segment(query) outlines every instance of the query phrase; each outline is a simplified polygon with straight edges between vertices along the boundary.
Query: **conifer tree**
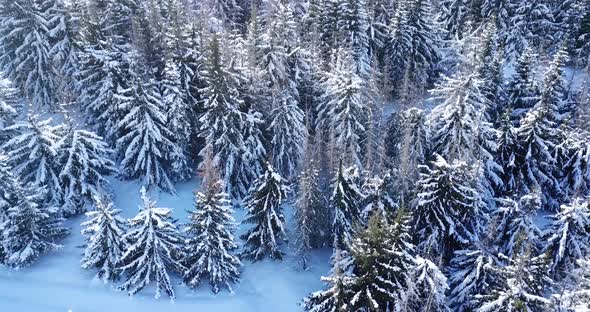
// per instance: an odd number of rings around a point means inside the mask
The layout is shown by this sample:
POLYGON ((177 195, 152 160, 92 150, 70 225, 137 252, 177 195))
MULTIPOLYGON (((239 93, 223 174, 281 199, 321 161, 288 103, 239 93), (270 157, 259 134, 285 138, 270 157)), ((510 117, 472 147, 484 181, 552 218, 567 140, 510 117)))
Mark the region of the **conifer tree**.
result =
POLYGON ((440 52, 441 42, 439 34, 436 30, 436 23, 432 15, 432 9, 430 0, 406 0, 398 2, 398 7, 389 24, 389 31, 390 43, 387 47, 388 53, 388 67, 391 71, 390 75, 393 82, 402 81, 401 88, 398 92, 400 96, 407 97, 414 92, 420 93, 426 89, 427 85, 435 76, 435 66, 441 57, 440 52))
POLYGON ((540 99, 536 105, 546 107, 554 122, 559 124, 567 122, 570 119, 575 115, 575 107, 572 107, 567 101, 565 76, 564 71, 565 64, 568 59, 567 53, 563 47, 555 54, 553 59, 544 75, 540 99))
POLYGON ((479 312, 489 312, 493 311, 506 312, 519 310, 537 312, 545 311, 551 301, 543 297, 543 293, 547 285, 551 284, 551 280, 547 277, 547 267, 545 260, 542 256, 533 256, 530 252, 525 249, 525 253, 517 255, 514 259, 505 259, 509 263, 501 269, 498 281, 503 281, 499 285, 493 288, 491 294, 487 296, 482 296, 482 305, 476 310, 479 312))
POLYGON ((4 263, 12 267, 21 268, 32 264, 43 254, 63 247, 57 242, 69 233, 62 225, 64 220, 57 216, 56 208, 49 206, 44 206, 45 190, 42 186, 36 186, 32 184, 23 185, 15 176, 9 178, 13 183, 9 189, 4 189, 4 199, 7 205, 7 219, 3 225, 3 239, 2 243, 5 256, 4 263))
POLYGON ((497 267, 499 263, 498 259, 484 248, 478 247, 475 243, 468 248, 455 251, 454 256, 449 265, 449 284, 450 288, 449 297, 449 304, 452 309, 459 312, 468 311, 473 311, 479 306, 478 297, 488 295, 492 287, 497 283, 498 276, 497 267))
POLYGON ((0 25, 0 46, 3 51, 0 61, 0 68, 16 85, 28 101, 37 107, 47 107, 56 108, 58 77, 58 68, 53 63, 53 36, 57 34, 61 25, 55 15, 56 0, 47 1, 5 0, 0 3, 0 14, 2 21, 0 25))
POLYGON ((121 131, 118 127, 119 123, 126 114, 125 106, 127 102, 131 101, 132 95, 130 83, 130 58, 128 54, 130 49, 127 41, 117 29, 124 29, 125 21, 117 19, 119 13, 125 13, 125 1, 96 1, 88 2, 88 16, 82 29, 82 40, 83 48, 79 53, 78 91, 78 102, 83 106, 86 119, 97 132, 111 142, 119 138, 121 131), (117 3, 121 7, 115 7, 117 3))
POLYGON ((474 187, 474 179, 472 169, 465 162, 455 161, 449 165, 442 156, 437 156, 437 160, 432 163, 430 168, 423 166, 424 171, 418 184, 418 193, 415 205, 414 224, 417 235, 416 239, 419 249, 427 253, 448 252, 467 244, 475 239, 481 231, 485 216, 484 212, 485 206, 478 192, 474 187))
POLYGON ((428 259, 417 256, 415 261, 415 265, 410 273, 410 280, 407 292, 408 292, 407 298, 404 303, 404 307, 414 311, 435 312, 444 312, 450 310, 447 306, 447 299, 445 294, 448 290, 447 279, 436 264, 428 259))
POLYGON ((238 97, 235 83, 232 76, 222 64, 221 53, 217 36, 211 40, 209 62, 206 74, 206 82, 207 86, 203 92, 205 113, 199 117, 200 127, 200 135, 205 141, 204 150, 210 151, 215 165, 219 170, 222 179, 227 192, 234 197, 241 195, 242 191, 247 190, 246 185, 241 185, 243 181, 239 171, 242 153, 245 145, 244 126, 246 117, 239 109, 243 102, 238 97))
POLYGON ((537 250, 539 246, 539 240, 542 234, 534 222, 534 218, 541 206, 541 199, 539 193, 533 193, 524 196, 517 201, 509 199, 499 199, 499 208, 494 214, 493 218, 495 227, 494 231, 496 244, 498 247, 498 251, 509 257, 520 254, 524 251, 525 248, 529 248, 533 251, 537 250))
POLYGON ((289 188, 285 185, 285 181, 274 169, 271 165, 267 163, 267 167, 263 175, 256 180, 250 190, 248 195, 244 200, 245 206, 248 210, 247 216, 242 223, 249 223, 255 226, 241 237, 246 240, 245 245, 246 249, 243 253, 243 257, 256 261, 262 260, 266 255, 274 259, 282 259, 284 254, 280 249, 280 241, 287 241, 285 225, 285 221, 281 206, 286 199, 289 188))
POLYGON ((62 200, 63 204, 62 210, 67 214, 74 214, 85 210, 85 204, 95 197, 104 195, 106 187, 108 183, 105 176, 116 172, 114 162, 109 159, 113 151, 108 148, 107 143, 99 136, 92 132, 79 129, 73 129, 71 124, 66 126, 65 133, 61 139, 57 142, 55 148, 59 156, 59 162, 61 165, 59 176, 60 186, 63 192, 63 196, 62 200))
POLYGON ((355 277, 353 284, 353 298, 351 302, 353 309, 358 310, 366 309, 379 311, 385 310, 389 307, 399 306, 406 295, 407 284, 410 280, 410 276, 415 264, 414 246, 411 242, 409 219, 406 212, 400 210, 392 225, 388 225, 381 214, 376 213, 371 216, 366 229, 357 234, 350 244, 350 250, 354 263, 353 273, 355 277))
POLYGON ((362 88, 363 82, 360 77, 354 71, 351 54, 350 56, 350 51, 339 50, 338 56, 333 71, 329 73, 324 86, 326 90, 324 96, 325 101, 319 109, 318 122, 320 129, 327 130, 332 137, 330 144, 333 144, 338 154, 345 157, 344 161, 348 165, 361 165, 361 141, 366 130, 365 125, 368 118, 369 111, 363 103, 365 99, 362 88))
POLYGON ((116 143, 118 153, 121 159, 121 173, 123 177, 130 179, 141 179, 144 186, 149 187, 156 186, 166 191, 173 191, 174 188, 170 179, 169 151, 176 148, 175 143, 171 140, 172 134, 168 126, 168 122, 164 105, 153 80, 145 82, 141 81, 139 77, 135 77, 133 93, 133 99, 125 104, 127 113, 117 126, 126 133, 119 138, 116 143))
POLYGON ((19 175, 24 184, 32 183, 33 186, 44 187, 46 190, 47 201, 59 202, 62 196, 59 179, 59 165, 57 161, 58 154, 55 146, 60 137, 63 133, 63 126, 53 126, 51 119, 39 121, 38 116, 33 115, 28 117, 27 121, 22 121, 6 128, 4 130, 14 135, 2 147, 14 168, 16 174, 19 175))
POLYGON ((89 220, 82 223, 83 228, 82 233, 86 238, 87 243, 85 249, 84 254, 81 260, 81 266, 85 269, 98 269, 96 277, 105 283, 118 279, 119 273, 118 263, 125 249, 125 240, 123 239, 126 229, 126 223, 119 215, 121 210, 113 208, 112 202, 105 203, 105 199, 95 196, 94 198, 95 210, 85 213, 89 220))
POLYGON ((553 221, 551 227, 547 232, 545 237, 547 243, 545 248, 551 257, 550 270, 557 276, 563 276, 564 273, 572 270, 575 266, 575 261, 586 257, 590 250, 590 242, 588 239, 588 234, 590 230, 590 211, 588 205, 588 201, 581 198, 574 198, 571 203, 562 205, 559 213, 552 217, 553 221))
POLYGON ((352 287, 354 278, 347 274, 341 266, 341 250, 337 247, 335 248, 334 265, 330 276, 320 278, 328 285, 328 289, 321 291, 314 292, 304 299, 303 306, 306 311, 313 312, 340 312, 351 310, 350 301, 352 298, 352 287))
POLYGON ((501 166, 502 170, 500 177, 502 181, 502 188, 496 191, 496 195, 507 194, 511 194, 513 191, 518 189, 518 183, 520 183, 519 168, 517 168, 518 144, 516 133, 516 129, 512 120, 511 110, 507 109, 502 115, 499 123, 498 134, 497 150, 495 154, 495 162, 501 166))
POLYGON ((369 38, 367 33, 369 26, 365 0, 335 0, 338 6, 339 14, 339 18, 337 22, 338 31, 339 45, 350 49, 352 66, 354 73, 362 79, 368 78, 371 66, 369 56, 369 38))
POLYGON ((182 255, 181 245, 182 239, 176 227, 172 222, 170 209, 157 207, 155 202, 148 197, 146 190, 142 188, 142 204, 140 212, 133 218, 128 221, 130 229, 123 238, 128 244, 119 262, 119 268, 126 277, 125 282, 118 288, 133 296, 154 281, 156 289, 155 298, 159 298, 163 289, 170 298, 175 298, 172 282, 169 276, 168 271, 180 271, 184 269, 180 262, 182 255))
POLYGON ((311 152, 307 152, 308 156, 304 159, 304 169, 299 178, 299 185, 296 206, 295 216, 297 224, 297 236, 296 241, 297 249, 297 253, 302 263, 303 269, 307 269, 308 252, 312 249, 321 247, 330 244, 330 219, 329 221, 330 214, 327 208, 327 202, 322 193, 322 189, 320 184, 319 167, 318 160, 313 157, 311 152))
POLYGON ((519 55, 527 48, 546 48, 554 38, 552 37, 555 32, 555 26, 549 4, 547 2, 539 0, 529 1, 523 1, 519 0, 512 3, 511 8, 510 29, 506 41, 506 58, 513 59, 519 55))
MULTIPOLYGON (((3 78, 4 76, 0 74, 0 130, 12 124, 17 116, 17 112, 21 109, 19 101, 18 96, 18 92, 12 85, 9 80, 3 78)), ((0 144, 4 143, 6 139, 3 134, 0 133, 0 144)))
POLYGON ((516 168, 519 168, 519 186, 518 190, 525 194, 534 189, 540 189, 543 197, 543 202, 555 207, 555 202, 560 191, 559 182, 557 179, 557 169, 555 166, 555 160, 553 152, 555 148, 559 130, 553 120, 550 108, 545 105, 537 105, 533 110, 529 111, 521 122, 521 125, 516 130, 517 143, 519 147, 516 162, 516 168))
POLYGON ((343 161, 340 162, 333 186, 333 192, 330 200, 330 204, 333 210, 332 235, 333 233, 333 246, 345 246, 350 240, 353 233, 354 226, 360 222, 361 212, 360 203, 364 196, 357 184, 358 174, 356 168, 352 167, 347 169, 343 167, 343 161))
MULTIPOLYGON (((590 194, 590 143, 582 138, 576 138, 573 140, 568 140, 569 146, 567 147, 570 155, 563 167, 563 177, 561 184, 563 191, 567 193, 566 195, 590 194)), ((572 136, 575 137, 573 133, 567 133, 572 136)))
POLYGON ((231 291, 231 284, 239 280, 241 262, 232 252, 239 246, 234 242, 233 231, 234 223, 230 201, 227 194, 223 192, 223 185, 209 157, 204 166, 204 178, 203 191, 195 193, 195 198, 194 202, 195 210, 191 212, 190 220, 184 231, 188 237, 185 241, 185 257, 183 261, 187 269, 183 275, 184 283, 190 287, 195 287, 201 284, 203 280, 208 280, 214 293, 218 293, 223 287, 231 291))
POLYGON ((534 82, 534 70, 532 62, 535 58, 531 49, 525 49, 519 56, 514 66, 515 74, 508 82, 506 89, 507 97, 507 107, 512 110, 512 114, 517 126, 531 108, 536 104, 540 95, 538 90, 534 82))
POLYGON ((191 110, 187 98, 182 89, 182 82, 180 70, 174 61, 168 60, 165 65, 163 76, 163 80, 161 83, 163 104, 166 109, 167 123, 171 133, 171 140, 175 143, 171 146, 172 150, 168 151, 170 156, 171 168, 171 178, 176 181, 181 181, 186 179, 191 175, 189 152, 190 133, 192 133, 191 116, 191 110))
POLYGON ((383 178, 376 177, 370 177, 363 183, 362 188, 365 197, 361 203, 362 207, 361 210, 361 214, 364 220, 368 220, 370 216, 376 213, 381 215, 386 223, 393 213, 394 214, 398 207, 398 202, 393 197, 390 191, 393 179, 388 172, 383 178))

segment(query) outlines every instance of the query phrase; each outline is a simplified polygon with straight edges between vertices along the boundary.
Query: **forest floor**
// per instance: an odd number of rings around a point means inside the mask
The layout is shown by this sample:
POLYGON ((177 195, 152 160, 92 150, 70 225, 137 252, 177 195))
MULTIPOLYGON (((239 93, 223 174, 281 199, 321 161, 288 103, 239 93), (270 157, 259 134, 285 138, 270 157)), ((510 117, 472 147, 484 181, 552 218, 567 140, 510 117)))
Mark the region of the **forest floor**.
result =
MULTIPOLYGON (((303 299, 308 293, 324 288, 319 276, 328 274, 329 268, 330 249, 324 249, 311 253, 310 270, 303 271, 294 254, 294 235, 290 232, 291 243, 283 248, 288 256, 282 261, 266 260, 254 263, 244 260, 241 282, 233 287, 233 294, 226 291, 214 295, 206 283, 196 290, 192 290, 180 284, 180 279, 176 275, 175 280, 176 301, 172 302, 165 296, 154 300, 155 289, 149 288, 132 297, 115 289, 118 283, 106 285, 94 278, 95 271, 82 269, 79 262, 83 251, 84 240, 80 232, 81 228, 80 224, 87 219, 84 215, 68 219, 67 224, 71 231, 70 236, 63 241, 63 249, 43 256, 31 267, 15 271, 0 267, 0 311, 39 312, 127 312, 135 311, 150 312, 160 311, 255 312, 274 311, 289 312, 302 311, 300 305, 303 299)), ((187 220, 188 213, 193 207, 193 191, 198 185, 198 181, 192 180, 177 185, 177 194, 157 193, 152 194, 159 207, 171 208, 180 229, 187 220)), ((122 210, 122 217, 131 218, 137 213, 140 201, 139 184, 132 181, 120 181, 113 179, 111 184, 115 194, 113 199, 116 207, 122 210)), ((294 229, 292 210, 287 203, 285 211, 289 229, 294 229)), ((246 211, 238 208, 234 216, 238 223, 244 218, 246 211)), ((248 229, 249 225, 239 225, 236 236, 248 229)))

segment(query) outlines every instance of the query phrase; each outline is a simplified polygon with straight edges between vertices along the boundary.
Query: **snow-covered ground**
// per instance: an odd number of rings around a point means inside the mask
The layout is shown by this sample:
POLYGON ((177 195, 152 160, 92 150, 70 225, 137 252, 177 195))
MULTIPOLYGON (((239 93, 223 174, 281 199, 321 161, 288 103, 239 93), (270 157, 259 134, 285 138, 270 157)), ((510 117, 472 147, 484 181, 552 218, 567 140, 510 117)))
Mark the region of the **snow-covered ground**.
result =
MULTIPOLYGON (((13 271, 0 267, 0 311, 39 312, 95 312, 170 311, 181 312, 188 311, 227 312, 302 311, 300 304, 303 297, 310 292, 323 288, 320 276, 328 273, 330 249, 320 250, 312 254, 311 269, 307 271, 300 270, 294 257, 292 248, 285 248, 289 256, 283 261, 244 262, 241 282, 234 286, 234 293, 222 292, 216 295, 212 295, 207 283, 196 290, 191 290, 181 285, 179 278, 175 287, 177 299, 173 303, 165 297, 155 300, 153 289, 147 289, 132 297, 113 288, 118 285, 106 285, 93 279, 94 271, 81 269, 79 263, 82 251, 83 238, 80 234, 80 223, 85 220, 84 215, 68 220, 67 224, 72 233, 63 243, 64 249, 44 256, 31 267, 18 271, 13 271)), ((197 180, 177 185, 177 195, 161 193, 151 194, 160 207, 172 208, 179 225, 185 222, 188 210, 192 209, 193 191, 198 185, 197 180)), ((130 218, 137 213, 140 200, 138 183, 132 182, 124 182, 113 180, 111 185, 115 191, 114 204, 123 211, 123 217, 130 218)), ((241 221, 245 214, 245 210, 237 210, 235 214, 236 221, 241 221)), ((292 222, 292 212, 287 204, 285 212, 288 222, 292 222)), ((247 226, 238 229, 238 234, 245 231, 247 226)), ((295 227, 290 223, 290 230, 295 227)))

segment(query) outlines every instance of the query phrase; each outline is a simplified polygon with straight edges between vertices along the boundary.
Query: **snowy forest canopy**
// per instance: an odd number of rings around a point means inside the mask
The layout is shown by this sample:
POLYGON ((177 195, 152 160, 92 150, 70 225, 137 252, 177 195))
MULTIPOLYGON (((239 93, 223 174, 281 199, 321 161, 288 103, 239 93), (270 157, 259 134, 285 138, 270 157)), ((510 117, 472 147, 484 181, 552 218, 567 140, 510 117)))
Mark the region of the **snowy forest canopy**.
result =
POLYGON ((358 311, 502 311, 583 311, 590 308, 590 4, 585 0, 0 0, 0 264, 17 270, 34 264, 43 255, 59 248, 69 231, 64 225, 65 219, 86 213, 82 234, 87 239, 80 266, 96 271, 96 277, 132 295, 150 285, 174 299, 175 278, 191 289, 207 282, 214 293, 233 288, 246 261, 280 260, 293 250, 302 270, 307 270, 310 253, 319 248, 333 249, 324 289, 302 298, 301 309, 315 312, 358 311), (199 175, 200 182, 187 224, 176 223, 170 209, 159 207, 149 193, 176 193, 175 185, 199 175), (128 220, 112 205, 110 178, 140 182, 142 203, 138 215, 128 220), (245 234, 235 237, 234 209, 246 209, 245 234), (296 221, 289 232, 283 207, 292 204, 296 221), (538 215, 548 215, 549 224, 539 224, 538 215))

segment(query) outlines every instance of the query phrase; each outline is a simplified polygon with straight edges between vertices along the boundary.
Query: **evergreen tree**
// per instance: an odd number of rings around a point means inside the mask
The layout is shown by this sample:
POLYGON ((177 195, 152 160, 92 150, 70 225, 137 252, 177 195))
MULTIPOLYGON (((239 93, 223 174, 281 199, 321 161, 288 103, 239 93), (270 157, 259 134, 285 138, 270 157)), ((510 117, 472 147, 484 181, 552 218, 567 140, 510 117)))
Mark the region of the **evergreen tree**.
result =
POLYGON ((246 185, 242 185, 243 181, 239 173, 240 163, 242 159, 243 148, 246 144, 243 130, 246 116, 239 109, 243 102, 238 97, 235 83, 232 76, 223 66, 217 36, 211 40, 209 64, 206 75, 207 86, 203 92, 205 113, 199 117, 200 127, 200 135, 205 141, 205 146, 203 150, 211 151, 214 164, 219 170, 227 193, 235 197, 240 195, 243 190, 247 189, 246 185))
POLYGON ((590 250, 590 243, 588 240, 588 233, 590 230, 590 212, 587 201, 580 198, 574 198, 571 203, 562 205, 559 213, 552 217, 553 221, 551 227, 546 234, 546 250, 551 257, 550 270, 557 276, 562 276, 567 272, 574 268, 576 259, 582 259, 586 257, 590 250))
POLYGON ((356 75, 363 79, 368 78, 371 66, 369 56, 368 18, 366 10, 366 0, 335 0, 338 6, 339 14, 339 18, 337 22, 338 32, 338 45, 350 49, 350 53, 352 69, 356 75))
POLYGON ((6 210, 8 218, 3 225, 3 249, 6 254, 4 262, 8 265, 17 268, 25 267, 33 263, 43 254, 63 247, 57 242, 66 236, 69 231, 62 227, 63 219, 57 216, 55 207, 43 206, 46 193, 44 187, 31 184, 23 185, 17 178, 8 176, 8 183, 11 179, 14 184, 4 190, 4 199, 8 205, 6 210))
POLYGON ((416 92, 420 94, 436 75, 435 66, 440 58, 440 42, 439 33, 436 29, 436 23, 433 18, 430 0, 405 0, 398 2, 398 7, 389 25, 389 32, 390 42, 387 48, 389 56, 387 65, 390 70, 391 82, 402 82, 398 93, 402 98, 411 99, 410 95, 416 92))
POLYGON ((575 139, 567 141, 570 156, 565 163, 563 169, 564 174, 561 183, 562 188, 564 192, 567 192, 566 196, 569 195, 590 194, 590 143, 582 138, 576 138, 574 133, 569 132, 568 135, 574 137, 575 139))
POLYGON ((508 259, 508 264, 500 270, 500 276, 498 280, 502 282, 492 290, 491 294, 487 296, 481 296, 482 304, 477 311, 482 312, 496 311, 500 312, 521 311, 541 312, 546 310, 550 301, 542 296, 546 285, 552 283, 546 275, 547 266, 542 256, 533 257, 529 250, 524 253, 519 255, 513 259, 508 259))
POLYGON ((495 238, 494 238, 499 251, 508 257, 512 257, 522 253, 526 247, 536 251, 539 246, 541 235, 540 231, 534 222, 534 218, 541 206, 540 197, 539 193, 533 193, 528 195, 524 195, 518 202, 510 199, 499 199, 499 206, 498 210, 494 212, 493 221, 495 238))
POLYGON ((118 23, 115 19, 116 12, 111 11, 116 2, 123 6, 125 1, 100 1, 96 0, 88 3, 88 17, 82 30, 83 49, 79 52, 78 93, 78 101, 84 109, 86 119, 98 133, 112 142, 120 136, 122 130, 117 127, 126 113, 125 107, 127 102, 131 101, 132 95, 130 83, 130 58, 128 54, 130 49, 129 45, 116 31, 118 23))
POLYGON ((415 205, 414 224, 417 236, 418 248, 427 253, 448 252, 456 249, 476 239, 477 235, 482 231, 482 226, 485 219, 484 211, 485 206, 478 192, 474 187, 474 179, 472 169, 465 162, 455 161, 449 165, 443 157, 437 156, 437 160, 432 163, 431 168, 423 166, 423 172, 418 183, 418 193, 415 205))
POLYGON ((185 255, 184 262, 187 268, 183 276, 184 283, 191 287, 197 287, 204 279, 208 279, 213 293, 218 293, 222 287, 231 291, 231 284, 239 280, 241 262, 232 252, 239 246, 235 242, 232 234, 234 223, 230 201, 227 194, 223 192, 223 186, 210 159, 206 159, 210 163, 204 166, 206 178, 202 192, 195 192, 195 210, 191 212, 190 221, 184 230, 188 237, 185 241, 185 255))
POLYGON ((167 123, 171 133, 171 140, 175 143, 171 146, 172 150, 168 151, 170 155, 171 167, 171 175, 173 180, 180 181, 187 179, 191 175, 189 152, 190 133, 192 133, 191 116, 191 110, 185 94, 183 94, 182 85, 181 72, 175 62, 169 60, 166 63, 161 84, 162 92, 162 100, 163 104, 166 109, 167 123))
POLYGON ((350 242, 354 227, 360 221, 361 212, 360 204, 364 196, 359 188, 357 184, 357 171, 355 167, 345 169, 341 160, 339 166, 333 185, 333 192, 330 200, 330 204, 333 210, 333 218, 332 227, 333 239, 333 246, 346 246, 347 243, 350 242))
POLYGON ((126 233, 123 238, 128 244, 118 264, 120 271, 126 274, 126 280, 119 288, 126 291, 131 295, 136 294, 153 281, 155 281, 156 290, 155 297, 159 298, 163 289, 170 298, 174 299, 174 291, 168 271, 180 271, 185 268, 179 263, 182 255, 181 245, 182 240, 175 226, 172 222, 170 209, 156 207, 155 202, 150 199, 144 188, 141 189, 143 203, 140 211, 134 218, 129 220, 130 231, 126 233))
POLYGON ((376 177, 369 178, 363 183, 362 188, 365 197, 361 203, 362 207, 361 214, 364 220, 368 220, 372 215, 376 213, 381 215, 386 223, 388 219, 398 208, 398 202, 393 197, 390 191, 392 183, 392 177, 388 174, 383 178, 376 177))
POLYGON ((118 139, 116 143, 118 153, 121 158, 122 176, 131 179, 141 178, 143 185, 147 187, 156 186, 166 191, 174 191, 170 178, 169 151, 177 148, 172 140, 172 134, 169 128, 164 105, 156 90, 155 81, 143 82, 137 76, 134 82, 133 99, 125 104, 127 113, 117 126, 126 133, 118 139))
POLYGON ((497 31, 494 25, 490 22, 483 31, 483 50, 479 58, 478 73, 482 80, 480 88, 482 94, 486 100, 486 112, 485 114, 486 120, 496 126, 500 123, 502 113, 505 109, 504 79, 502 59, 501 54, 496 46, 498 39, 497 31))
POLYGON ((297 195, 295 216, 297 224, 297 236, 296 241, 297 249, 297 253, 301 258, 303 268, 307 270, 308 253, 311 249, 318 248, 329 244, 330 230, 329 232, 330 221, 329 219, 330 215, 327 206, 327 202, 322 193, 322 189, 320 184, 319 167, 318 160, 311 156, 306 156, 304 163, 304 169, 299 178, 299 186, 297 195))
POLYGON ((567 52, 562 48, 557 52, 544 75, 540 98, 536 105, 545 107, 553 119, 553 121, 559 124, 566 122, 574 116, 575 112, 575 107, 572 107, 567 101, 565 76, 564 71, 565 64, 568 59, 567 52))
POLYGON ((510 26, 510 20, 512 13, 512 0, 482 0, 481 3, 481 16, 489 21, 494 21, 499 41, 501 44, 505 43, 507 34, 508 36, 509 34, 508 30, 510 26))
POLYGON ((448 39, 462 39, 466 32, 470 31, 470 25, 471 23, 469 15, 469 1, 463 0, 443 0, 440 5, 441 11, 439 18, 440 21, 448 39))
POLYGON ((377 213, 373 214, 369 221, 366 229, 357 234, 350 244, 350 250, 354 263, 353 273, 354 277, 353 290, 354 294, 351 303, 354 310, 360 310, 367 309, 377 311, 383 311, 388 307, 401 306, 410 277, 410 273, 414 268, 415 263, 414 246, 411 242, 409 218, 405 211, 401 211, 389 227, 382 215, 377 213))
POLYGON ((106 192, 105 188, 108 184, 105 175, 108 175, 116 171, 114 163, 109 158, 112 152, 108 147, 107 143, 99 136, 92 132, 78 129, 73 129, 71 125, 68 125, 62 138, 56 144, 55 148, 59 156, 59 162, 61 165, 59 176, 60 185, 63 192, 63 196, 62 200, 63 204, 62 210, 67 214, 74 214, 85 210, 85 203, 89 201, 96 196, 100 197, 106 192))
POLYGON ((354 279, 350 276, 346 274, 341 266, 341 250, 336 246, 334 260, 334 267, 330 276, 321 278, 328 285, 328 289, 321 291, 314 292, 304 299, 303 305, 305 310, 311 312, 339 312, 348 311, 351 309, 349 305, 353 295, 352 292, 352 287, 354 279))
POLYGON ((52 64, 53 59, 54 37, 59 31, 60 21, 55 17, 57 1, 3 0, 0 4, 0 14, 2 21, 0 25, 0 46, 3 52, 0 58, 0 67, 7 77, 13 81, 28 101, 38 107, 56 107, 58 79, 58 68, 52 64))
POLYGON ((37 116, 28 116, 27 121, 19 122, 4 129, 4 130, 13 135, 2 147, 14 168, 16 174, 19 175, 22 181, 25 185, 31 183, 35 186, 46 188, 46 200, 57 202, 61 199, 62 195, 59 178, 59 165, 57 161, 58 154, 55 146, 60 137, 63 133, 63 126, 53 126, 51 119, 39 121, 37 116))
POLYGON ((248 195, 244 200, 248 213, 243 223, 249 223, 255 226, 241 237, 246 240, 246 249, 243 253, 244 257, 257 261, 261 260, 267 255, 274 259, 282 259, 284 253, 279 249, 280 240, 287 241, 285 225, 285 221, 281 206, 286 199, 289 189, 285 184, 284 180, 274 169, 269 163, 267 167, 263 175, 256 180, 250 190, 248 195))
POLYGON ((430 312, 445 312, 449 310, 447 306, 447 299, 445 295, 448 289, 447 279, 436 264, 430 260, 417 256, 415 261, 416 263, 410 274, 410 284, 407 291, 408 293, 406 301, 407 303, 406 307, 413 311, 430 312))
POLYGON ((363 102, 365 99, 362 87, 363 83, 360 77, 354 71, 351 54, 340 50, 333 71, 329 73, 324 85, 326 91, 324 95, 325 101, 320 107, 318 117, 318 123, 321 129, 328 131, 332 137, 330 142, 337 151, 336 153, 345 157, 344 161, 348 165, 361 165, 361 142, 366 129, 365 125, 369 112, 363 102))
POLYGON ((529 193, 534 189, 540 189, 543 197, 543 202, 554 206, 560 191, 556 173, 555 160, 553 152, 555 148, 558 135, 558 130, 553 119, 548 107, 544 105, 538 105, 526 115, 521 124, 516 130, 517 144, 519 145, 515 168, 519 168, 518 178, 519 176, 518 190, 525 194, 529 193))
POLYGON ((411 186, 419 179, 419 166, 426 164, 427 153, 430 149, 430 144, 427 137, 428 133, 426 126, 426 117, 424 111, 414 108, 409 109, 394 115, 389 123, 387 133, 385 139, 385 147, 386 153, 390 160, 389 162, 393 167, 396 172, 395 183, 400 185, 401 189, 399 193, 402 201, 409 200, 405 198, 411 190, 411 186))
POLYGON ((123 239, 126 229, 126 223, 119 215, 121 210, 113 208, 112 202, 105 203, 100 197, 94 197, 96 210, 85 213, 89 220, 82 223, 83 228, 82 233, 86 238, 87 243, 85 249, 84 254, 81 260, 81 266, 85 269, 98 269, 96 277, 105 283, 118 279, 119 273, 118 263, 125 249, 125 240, 123 239))
POLYGON ((469 248, 455 251, 454 256, 449 265, 449 284, 450 288, 449 297, 449 305, 455 311, 473 311, 479 306, 478 297, 488 295, 492 287, 497 283, 498 275, 497 268, 498 260, 494 255, 475 244, 469 248))
POLYGON ((506 55, 508 59, 513 59, 524 51, 527 47, 538 48, 545 48, 552 42, 555 26, 551 10, 547 2, 540 0, 527 1, 517 0, 512 3, 511 9, 512 15, 510 21, 510 29, 506 41, 506 55))
MULTIPOLYGON (((17 112, 19 111, 21 107, 20 102, 18 98, 18 92, 12 85, 9 80, 3 78, 3 75, 0 75, 0 130, 12 124, 17 116, 17 112)), ((0 132, 0 143, 4 143, 6 138, 0 132)))
POLYGON ((515 122, 518 125, 531 108, 535 105, 539 97, 539 91, 534 83, 534 71, 532 61, 535 58, 531 49, 526 49, 519 56, 514 66, 515 74, 508 82, 506 89, 507 97, 507 107, 512 110, 512 115, 515 122))
POLYGON ((517 167, 518 145, 516 134, 516 129, 513 124, 511 110, 509 109, 502 114, 498 130, 498 135, 497 150, 495 156, 495 160, 502 168, 502 172, 500 175, 503 187, 497 191, 496 195, 505 194, 511 194, 513 191, 518 189, 518 184, 520 180, 519 173, 519 168, 517 167))

